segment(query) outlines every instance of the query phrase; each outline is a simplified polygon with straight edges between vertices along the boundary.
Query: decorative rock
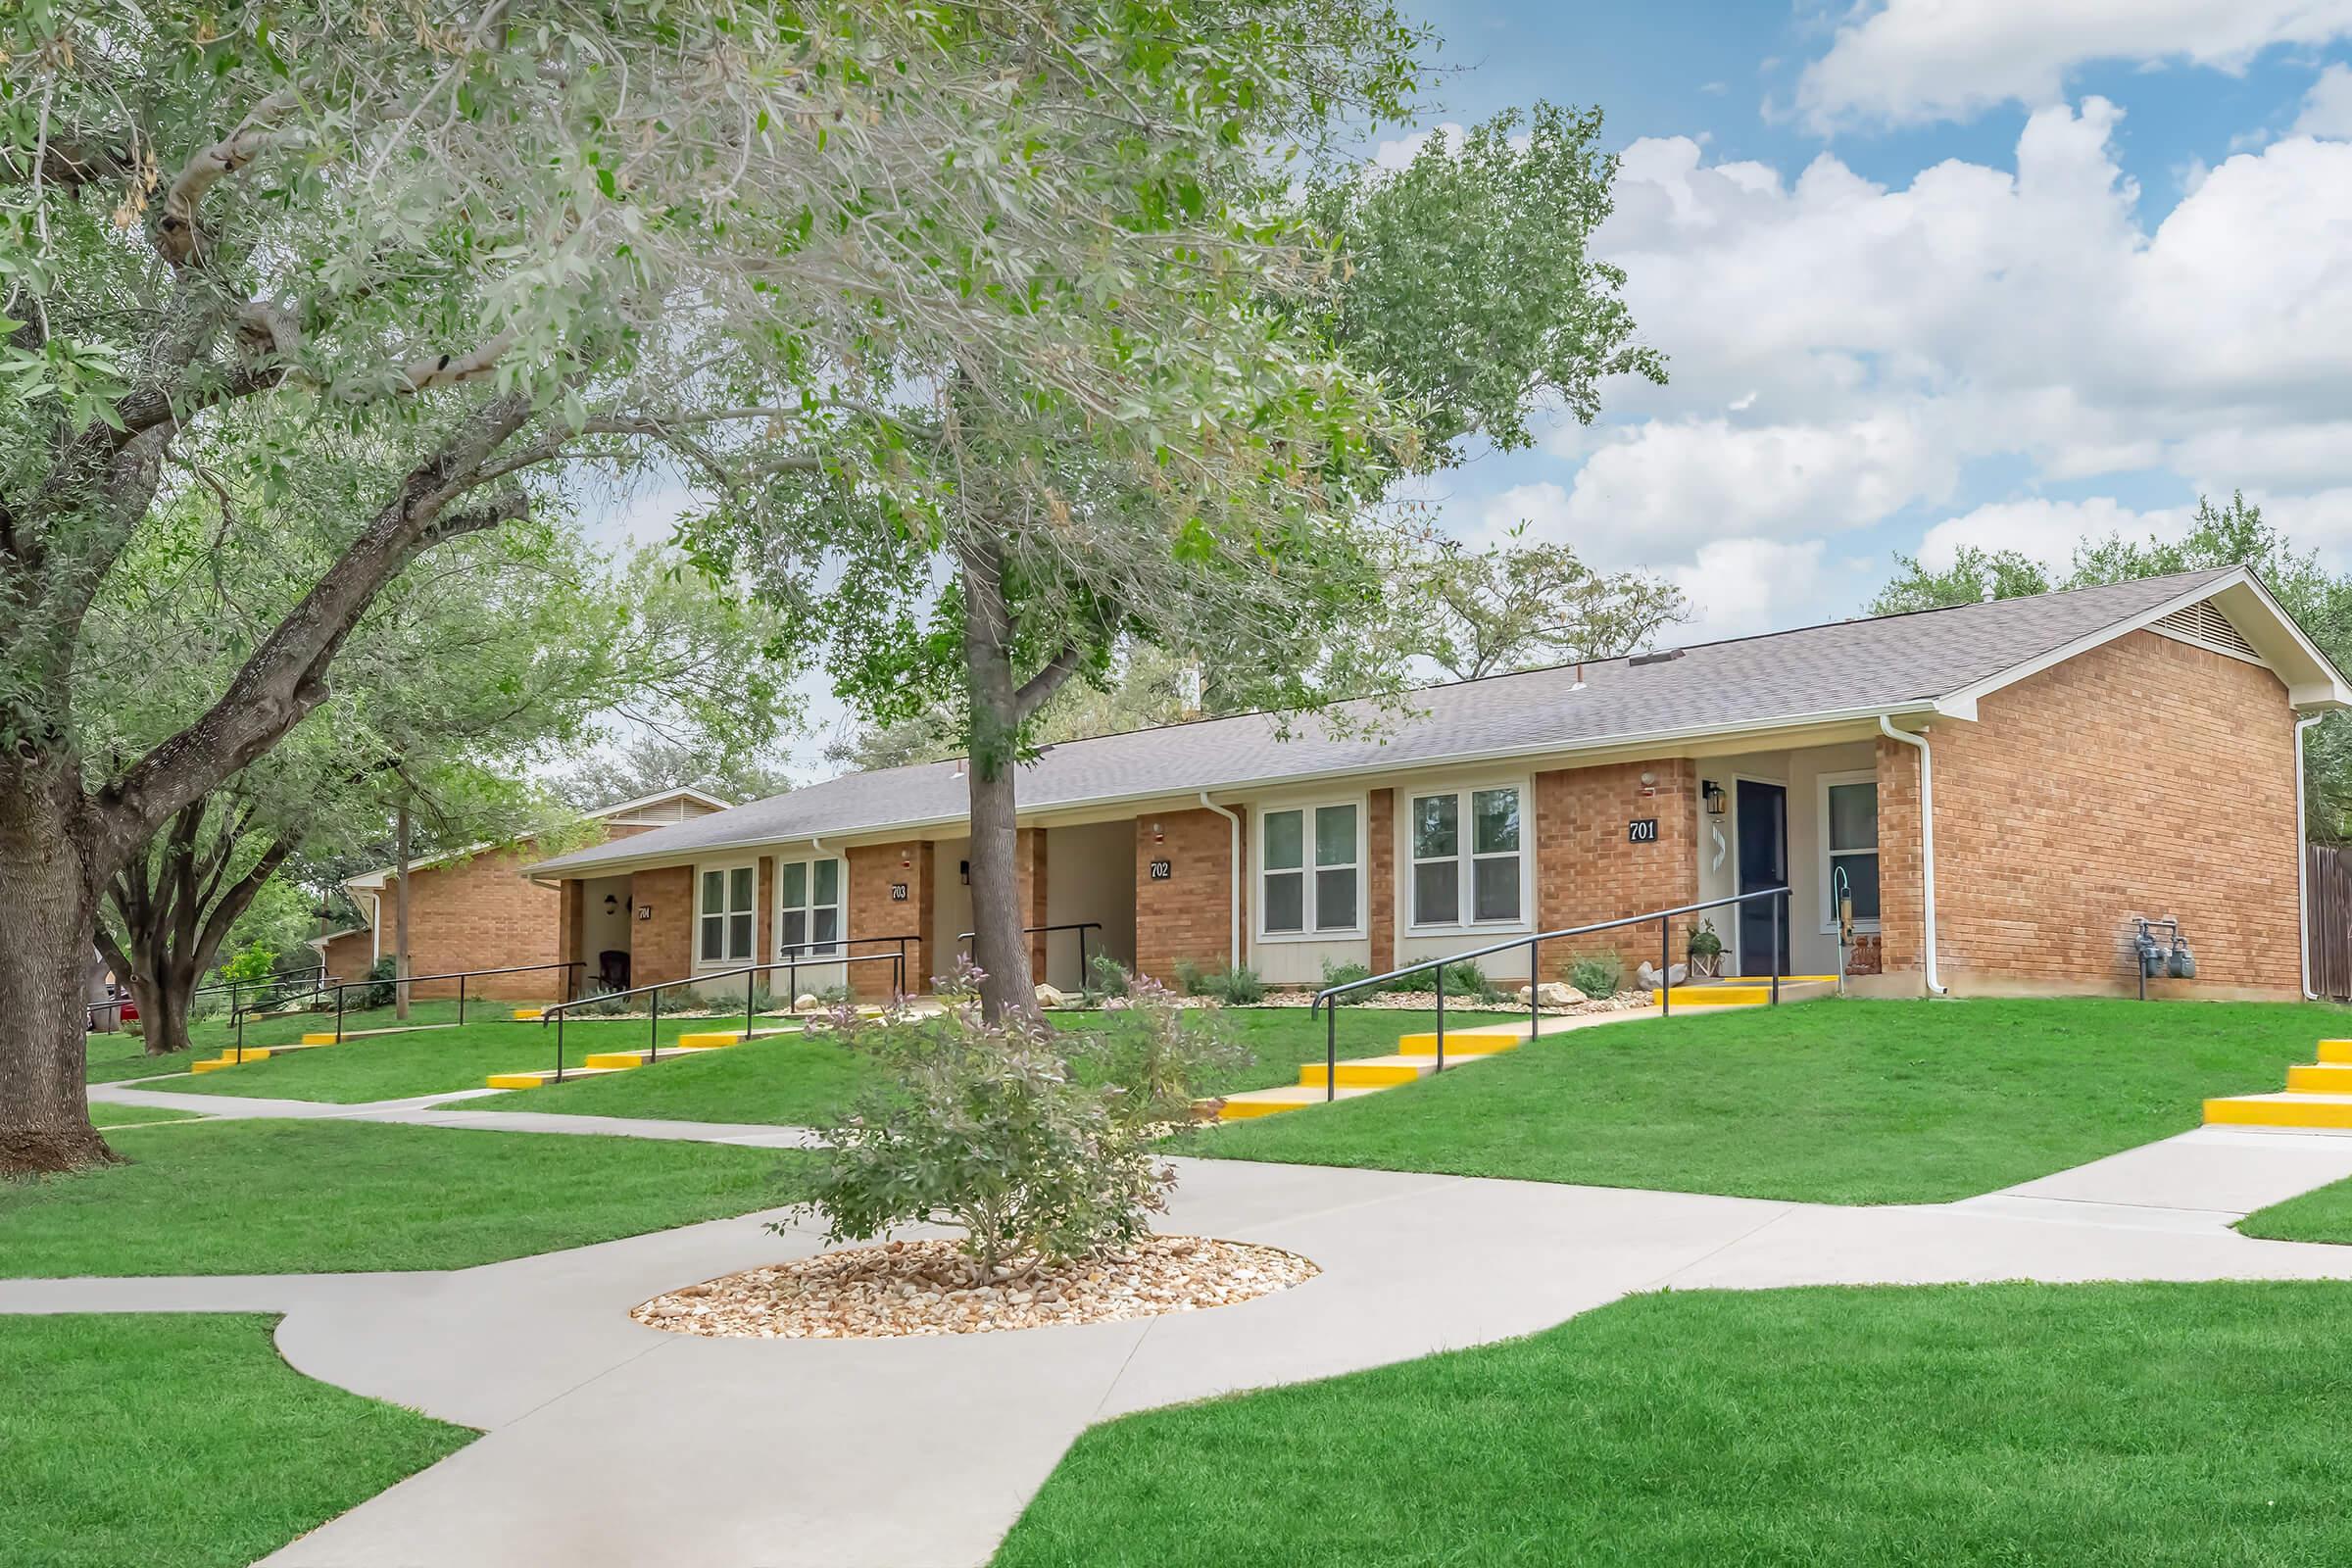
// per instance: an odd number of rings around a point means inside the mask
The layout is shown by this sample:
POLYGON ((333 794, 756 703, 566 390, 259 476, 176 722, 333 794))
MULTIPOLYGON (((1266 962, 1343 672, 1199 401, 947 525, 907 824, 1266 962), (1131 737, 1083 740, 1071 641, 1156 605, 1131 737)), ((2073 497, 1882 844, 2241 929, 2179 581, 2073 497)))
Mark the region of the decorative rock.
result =
POLYGON ((1040 983, 1035 988, 1035 1000, 1038 1005, 1045 1007, 1060 1007, 1067 1004, 1067 997, 1056 988, 1049 984, 1040 983))
MULTIPOLYGON (((1657 968, 1645 961, 1640 965, 1638 973, 1639 986, 1645 990, 1659 989, 1660 985, 1657 968)), ((1688 975, 1687 964, 1676 963, 1670 966, 1664 984, 1669 987, 1683 985, 1688 975)))
MULTIPOLYGON (((1563 982, 1544 982, 1535 988, 1533 1003, 1543 1007, 1567 1007, 1585 1003, 1590 999, 1580 990, 1563 982)), ((1518 1000, 1522 1005, 1531 1004, 1530 987, 1522 986, 1517 993, 1518 1000)))
POLYGON ((794 1006, 795 1011, 806 1010, 812 1010, 818 1006, 818 999, 812 994, 805 993, 795 998, 794 1006))
POLYGON ((1303 1283, 1320 1271, 1314 1263, 1296 1254, 1257 1245, 1177 1236, 1148 1236, 1128 1250, 1062 1267, 1002 1267, 985 1282, 955 1242, 936 1240, 853 1249, 727 1276, 660 1296, 630 1310, 633 1320, 656 1329, 707 1337, 852 1339, 975 1333, 1135 1318, 1233 1304, 1303 1283))

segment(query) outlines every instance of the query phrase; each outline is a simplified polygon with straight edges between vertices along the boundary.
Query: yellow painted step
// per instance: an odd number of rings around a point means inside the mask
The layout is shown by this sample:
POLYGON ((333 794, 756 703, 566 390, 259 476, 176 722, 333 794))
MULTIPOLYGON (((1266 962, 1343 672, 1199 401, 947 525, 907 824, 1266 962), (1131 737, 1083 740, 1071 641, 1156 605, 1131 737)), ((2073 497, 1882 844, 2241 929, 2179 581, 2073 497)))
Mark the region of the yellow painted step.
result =
POLYGON ((2318 1046, 2318 1060, 2324 1063, 2337 1063, 2352 1064, 2352 1040, 2322 1040, 2318 1046))
POLYGON ((644 1054, 637 1052, 590 1054, 583 1058, 586 1066, 592 1069, 614 1070, 626 1070, 641 1066, 645 1059, 644 1054))
MULTIPOLYGON (((487 1079, 487 1086, 493 1089, 525 1090, 543 1086, 554 1081, 555 1075, 553 1069, 490 1074, 487 1079)), ((568 1068, 564 1074, 565 1081, 596 1075, 613 1069, 568 1068)))
POLYGON ((301 1038, 301 1044, 306 1047, 331 1046, 339 1043, 337 1036, 329 1031, 321 1033, 306 1033, 301 1038))
MULTIPOLYGON (((1435 1056, 1398 1056, 1343 1060, 1337 1064, 1337 1083, 1344 1088, 1386 1088, 1413 1082, 1435 1070, 1435 1056)), ((1301 1065, 1298 1087, 1320 1090, 1327 1084, 1327 1064, 1320 1062, 1301 1065)))
POLYGON ((2204 1108, 2206 1124, 2288 1128, 2352 1130, 2352 1096, 2324 1096, 2313 1094, 2286 1094, 2271 1096, 2245 1096, 2207 1100, 2204 1108))
MULTIPOLYGON (((1671 998, 1673 1006, 1750 1005, 1769 1004, 1772 993, 1768 980, 1764 985, 1718 985, 1673 988, 1671 998)), ((1667 1000, 1664 992, 1653 988, 1650 994, 1652 1004, 1661 1004, 1667 1000)))
POLYGON ((2333 1094, 2352 1094, 2352 1063, 2324 1062, 2316 1065, 2292 1065, 2287 1069, 2286 1084, 2288 1090, 2294 1092, 2333 1094))
MULTIPOLYGON (((1310 1090, 1300 1086, 1288 1086, 1271 1089, 1242 1092, 1224 1099, 1218 1112, 1218 1120, 1225 1121, 1250 1119, 1326 1103, 1328 1095, 1320 1087, 1310 1090)), ((1333 1098, 1347 1100, 1380 1092, 1377 1088, 1342 1086, 1333 1098)), ((1214 1100, 1196 1102, 1200 1107, 1218 1103, 1214 1100)))
POLYGON ((1305 1102, 1260 1101, 1249 1102, 1229 1100, 1218 1109, 1219 1120, 1254 1119, 1298 1108, 1305 1102))
MULTIPOLYGON (((199 1074, 229 1068, 240 1064, 234 1053, 224 1052, 219 1058, 193 1061, 189 1064, 190 1072, 199 1074)), ((269 1048, 247 1048, 243 1054, 243 1062, 250 1063, 269 1059, 271 1054, 269 1048)))
POLYGON ((681 1034, 675 1043, 677 1049, 692 1050, 723 1049, 743 1044, 743 1037, 740 1033, 728 1032, 720 1033, 700 1032, 681 1034))
MULTIPOLYGON (((1445 1053, 1449 1057, 1495 1054, 1518 1049, 1525 1041, 1518 1035, 1488 1032, 1466 1031, 1458 1032, 1448 1029, 1445 1037, 1445 1053)), ((1434 1032, 1401 1035, 1396 1045, 1400 1055, 1434 1055, 1438 1048, 1438 1037, 1434 1032)))
POLYGON ((544 1009, 536 1007, 517 1007, 513 1010, 513 1018, 516 1021, 541 1021, 544 1017, 544 1009))

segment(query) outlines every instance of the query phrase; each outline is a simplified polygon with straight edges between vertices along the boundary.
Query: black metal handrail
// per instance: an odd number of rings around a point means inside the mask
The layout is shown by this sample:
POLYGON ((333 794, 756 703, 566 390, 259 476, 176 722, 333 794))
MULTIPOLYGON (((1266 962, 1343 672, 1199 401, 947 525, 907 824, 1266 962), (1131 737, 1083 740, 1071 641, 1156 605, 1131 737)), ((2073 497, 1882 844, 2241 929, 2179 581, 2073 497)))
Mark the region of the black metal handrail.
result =
POLYGON ((575 990, 569 971, 585 969, 583 962, 574 960, 550 963, 338 982, 318 988, 302 997, 276 999, 270 1006, 251 1005, 232 1011, 232 1023, 237 1030, 235 1060, 242 1062, 244 1018, 252 1012, 280 1010, 290 1002, 301 1002, 332 993, 335 1014, 335 1044, 344 1042, 344 994, 351 990, 388 986, 396 988, 436 981, 459 980, 457 1025, 464 1026, 466 992, 465 982, 472 978, 559 969, 566 971, 564 988, 567 997, 575 990))
MULTIPOLYGON (((1078 935, 1078 950, 1080 964, 1080 989, 1086 989, 1090 970, 1086 934, 1089 930, 1102 931, 1102 923, 1099 921, 1083 921, 1023 927, 1023 935, 1050 934, 1064 931, 1076 931, 1078 935)), ((975 939, 977 933, 968 931, 959 934, 957 940, 968 947, 975 939)))
MULTIPOLYGON (((309 983, 314 987, 326 978, 326 967, 322 964, 313 968, 252 979, 240 979, 192 988, 187 997, 191 1004, 199 997, 224 990, 230 992, 232 1015, 239 1005, 238 990, 273 990, 280 987, 295 987, 309 983)), ((89 1016, 105 1010, 136 1004, 135 991, 125 984, 122 994, 102 1002, 85 1003, 85 1023, 90 1021, 89 1016)), ((281 1006, 303 992, 278 997, 273 1004, 281 1006)))
POLYGON ((1327 1102, 1337 1098, 1336 997, 1431 970, 1437 972, 1436 1072, 1445 1070, 1445 970, 1451 965, 1525 947, 1528 951, 1530 1040, 1532 1045, 1540 1025, 1540 946, 1543 942, 1586 935, 1657 920, 1661 935, 1660 994, 1662 1014, 1671 1015, 1672 920, 1678 917, 1759 899, 1771 900, 1771 1004, 1779 1005, 1781 974, 1780 950, 1783 912, 1791 889, 1784 885, 1610 920, 1515 937, 1446 957, 1427 960, 1320 990, 1310 1004, 1310 1015, 1327 1008, 1327 1102))
MULTIPOLYGON (((755 964, 719 971, 708 971, 677 979, 571 1000, 544 1009, 539 1020, 543 1028, 552 1019, 556 1026, 555 1082, 564 1081, 564 1023, 571 1008, 606 1004, 635 995, 649 995, 649 1042, 646 1058, 649 1063, 659 1061, 660 993, 664 990, 743 976, 746 982, 744 1039, 750 1040, 756 1014, 757 977, 782 967, 788 971, 788 1011, 797 1011, 797 956, 791 953, 779 955, 779 961, 755 964)), ((896 993, 904 996, 907 956, 903 944, 897 952, 859 956, 847 955, 812 959, 811 968, 861 962, 885 961, 894 964, 896 993)), ((851 940, 900 941, 894 937, 851 940)))

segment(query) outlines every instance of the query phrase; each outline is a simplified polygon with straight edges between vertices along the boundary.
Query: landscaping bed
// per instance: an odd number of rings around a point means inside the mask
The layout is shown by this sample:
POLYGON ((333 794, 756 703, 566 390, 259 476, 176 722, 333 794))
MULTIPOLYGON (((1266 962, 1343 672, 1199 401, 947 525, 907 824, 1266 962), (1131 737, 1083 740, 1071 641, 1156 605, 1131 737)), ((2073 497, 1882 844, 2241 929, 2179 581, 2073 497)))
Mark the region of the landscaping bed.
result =
POLYGON ((242 1568, 461 1447, 473 1432, 304 1378, 279 1358, 270 1340, 274 1319, 257 1315, 67 1314, 0 1317, 0 1561, 28 1568, 120 1568, 128 1563, 192 1568, 242 1568))
POLYGON ((460 1268, 788 1204, 804 1195, 809 1153, 624 1138, 482 1132, 361 1121, 220 1120, 201 1126, 132 1127, 108 1136, 126 1163, 62 1176, 0 1183, 0 1277, 318 1272, 460 1268))
POLYGON ((2352 1011, 2330 1005, 2076 1001, 1823 1001, 1605 1025, 1556 1037, 1483 1063, 1380 1094, 1220 1128, 1188 1151, 1215 1157, 1317 1163, 1846 1203, 1947 1202, 2051 1173, 2199 1126, 2205 1097, 2275 1090, 2287 1063, 2310 1060, 2314 1040, 2346 1032, 2352 1011))
POLYGON ((1536 1337, 1313 1383, 1129 1417, 1082 1436, 1001 1547, 995 1568, 1222 1568, 1238 1564, 1651 1567, 1655 1565, 2046 1568, 2106 1564, 2295 1568, 2352 1560, 2352 1510, 2343 1505, 2341 1420, 2352 1383, 2335 1341, 2352 1290, 2341 1282, 2043 1285, 1671 1293, 1626 1299, 1536 1337))
POLYGON ((1308 1260, 1273 1248, 1209 1239, 1153 1235, 1101 1255, 1061 1265, 1035 1264, 983 1270, 952 1240, 898 1242, 832 1252, 750 1271, 665 1293, 631 1309, 631 1318, 651 1328, 710 1338, 897 1338, 977 1333, 1130 1319, 1232 1305, 1300 1284, 1320 1271, 1308 1260))

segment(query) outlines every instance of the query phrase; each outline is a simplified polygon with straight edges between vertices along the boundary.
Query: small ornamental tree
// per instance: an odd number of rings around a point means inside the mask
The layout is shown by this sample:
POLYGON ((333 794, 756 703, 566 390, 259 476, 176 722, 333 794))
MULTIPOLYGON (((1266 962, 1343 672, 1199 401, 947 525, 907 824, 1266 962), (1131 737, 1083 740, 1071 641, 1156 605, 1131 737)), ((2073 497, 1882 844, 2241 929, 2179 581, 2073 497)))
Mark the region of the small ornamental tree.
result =
POLYGON ((1133 980, 1130 1004, 1091 1019, 1087 1034, 1062 1033, 1018 1008, 991 1021, 981 1016, 978 970, 964 962, 938 982, 944 1009, 932 1017, 860 1024, 846 1006, 834 1019, 844 1039, 881 1063, 890 1081, 847 1122, 824 1130, 833 1151, 808 1207, 825 1218, 830 1241, 869 1241, 907 1224, 952 1224, 965 1230, 964 1249, 983 1283, 1132 1244, 1149 1230, 1149 1214, 1161 1210, 1176 1175, 1153 1149, 1169 1124, 1185 1122, 1204 1072, 1234 1054, 1209 1014, 1185 1011, 1165 989, 1147 979, 1133 980))

